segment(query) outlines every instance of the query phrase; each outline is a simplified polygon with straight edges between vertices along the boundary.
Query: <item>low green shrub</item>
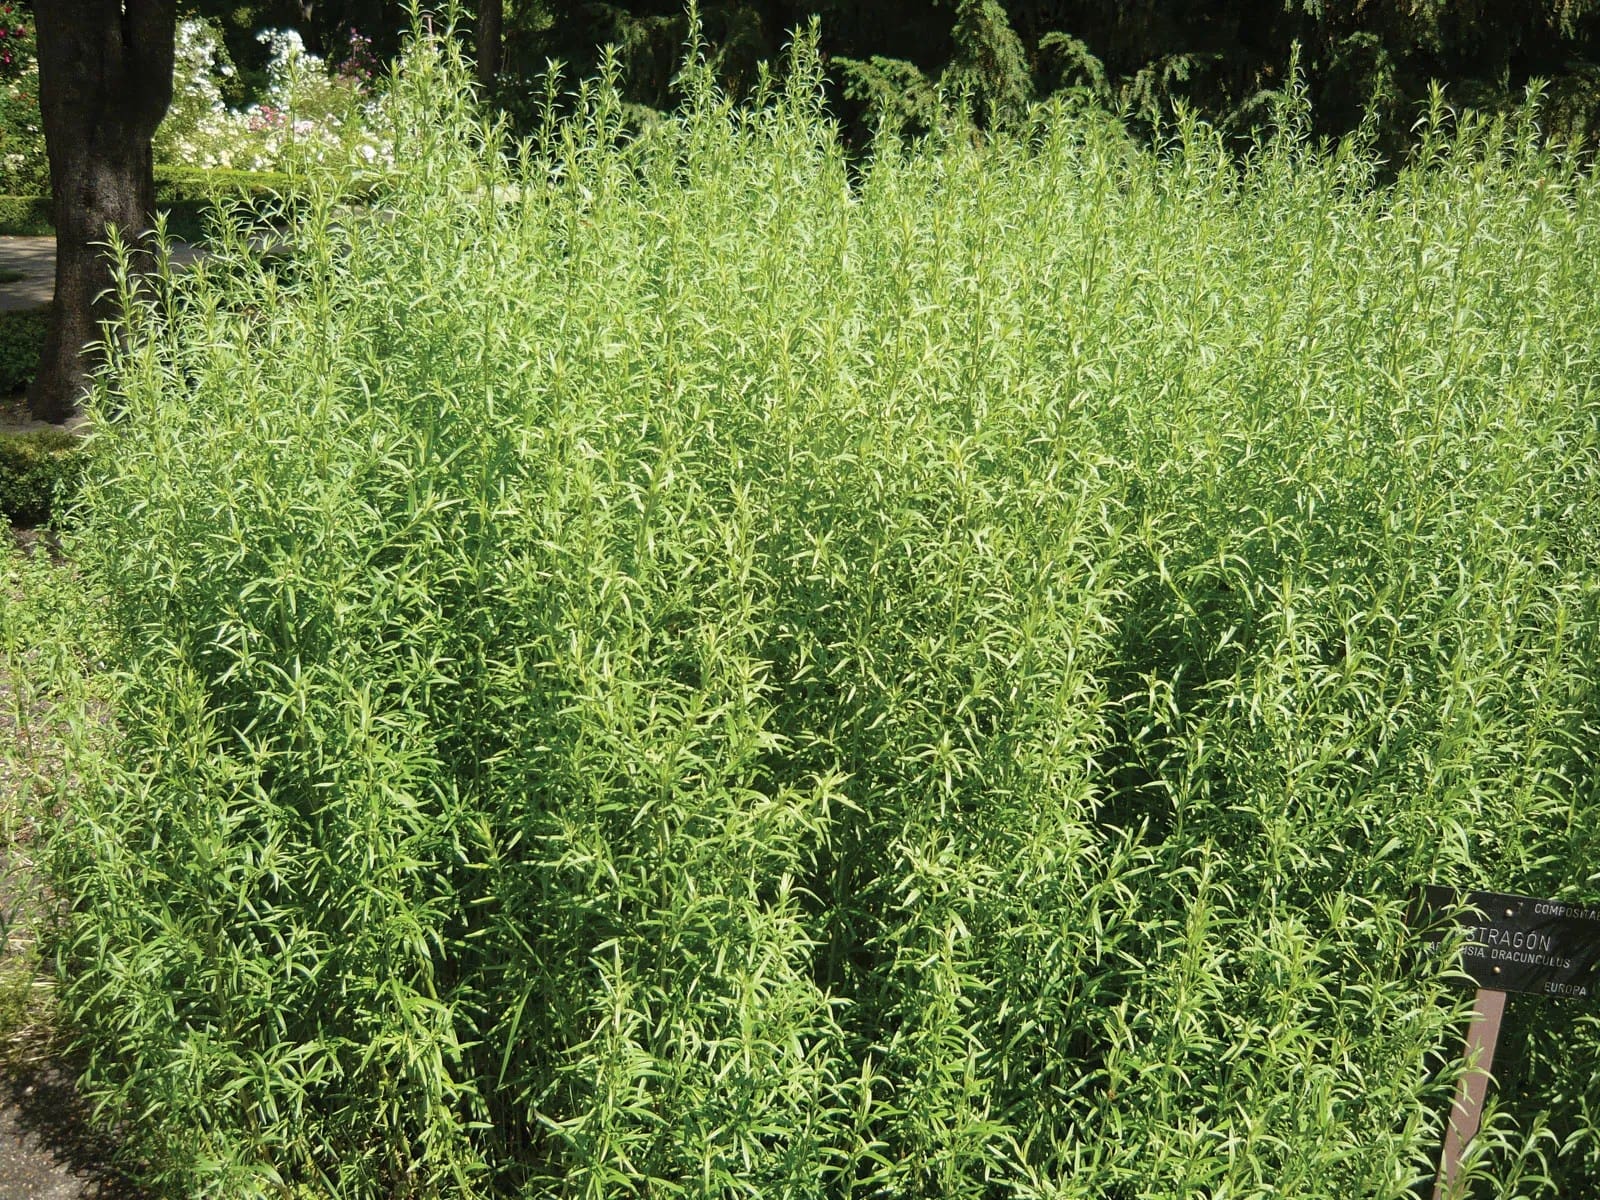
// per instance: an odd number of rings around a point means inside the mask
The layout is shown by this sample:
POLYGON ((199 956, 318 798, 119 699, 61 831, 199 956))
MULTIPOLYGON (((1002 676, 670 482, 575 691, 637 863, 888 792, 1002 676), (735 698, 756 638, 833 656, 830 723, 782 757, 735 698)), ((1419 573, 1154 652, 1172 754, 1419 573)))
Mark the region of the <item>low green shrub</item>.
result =
POLYGON ((45 336, 49 313, 48 305, 36 308, 0 311, 0 396, 6 396, 25 388, 36 374, 45 336))
MULTIPOLYGON (((74 552, 110 626, 117 754, 83 764, 50 842, 56 894, 71 900, 57 951, 92 1098, 120 1127, 149 1184, 167 1196, 948 1198, 1403 1197, 1428 1175, 1455 1080, 1462 1009, 1435 963, 1404 954, 1406 902, 1424 881, 1600 901, 1600 542, 1600 291, 1593 286, 1600 185, 1515 125, 1425 120, 1418 164, 1381 189, 1367 150, 1274 141, 1239 162, 1213 131, 1192 122, 1146 153, 1104 121, 1049 110, 1015 136, 881 143, 853 164, 825 115, 815 60, 802 48, 787 86, 734 110, 691 65, 684 111, 627 139, 614 92, 593 86, 516 155, 475 121, 463 71, 422 53, 393 93, 409 165, 370 220, 312 183, 285 262, 264 264, 240 229, 223 229, 209 264, 134 301, 91 406, 97 441, 74 552)), ((1485 1195, 1579 1196, 1600 1173, 1600 1025, 1549 1003, 1507 1017, 1494 1112, 1469 1164, 1485 1195)))
POLYGON ((0 890, 5 895, 4 936, 0 938, 0 1073, 13 1083, 37 1067, 41 1048, 57 1044, 54 997, 40 936, 51 924, 57 906, 39 867, 37 831, 63 790, 77 785, 61 766, 95 738, 104 724, 84 714, 105 711, 93 698, 98 683, 93 646, 99 610, 71 565, 55 555, 53 539, 20 539, 0 525, 0 727, 0 890), (68 742, 77 742, 79 751, 68 750, 68 742))
POLYGON ((43 525, 74 496, 83 471, 85 450, 82 438, 58 428, 16 433, 0 433, 0 512, 11 524, 26 527, 43 525))
POLYGON ((51 199, 47 196, 20 196, 0 195, 0 235, 11 236, 47 236, 53 233, 51 199))
MULTIPOLYGON (((168 231, 184 240, 198 240, 205 232, 206 216, 216 202, 232 200, 260 201, 289 192, 289 177, 279 172, 163 167, 156 174, 156 206, 168 213, 168 231)), ((54 234, 50 196, 0 196, 0 234, 15 236, 48 236, 54 234)))
POLYGON ((156 198, 159 206, 190 202, 204 202, 216 199, 263 197, 270 194, 282 194, 289 190, 290 178, 282 172, 212 169, 166 166, 156 171, 156 198))

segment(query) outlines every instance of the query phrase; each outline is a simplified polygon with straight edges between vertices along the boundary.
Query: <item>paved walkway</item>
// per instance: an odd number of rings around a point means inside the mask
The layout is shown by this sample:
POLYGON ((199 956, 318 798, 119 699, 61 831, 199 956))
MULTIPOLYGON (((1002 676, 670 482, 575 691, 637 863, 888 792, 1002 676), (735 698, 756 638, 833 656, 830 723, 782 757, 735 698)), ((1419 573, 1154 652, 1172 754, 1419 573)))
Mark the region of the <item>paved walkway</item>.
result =
MULTIPOLYGON (((53 298, 55 263, 55 237, 0 236, 0 311, 34 308, 47 303, 53 298)), ((174 242, 172 260, 179 265, 186 265, 198 257, 200 252, 188 243, 174 242)))
POLYGON ((70 1078, 56 1067, 8 1071, 0 1083, 0 1200, 109 1200, 133 1196, 103 1165, 110 1149, 107 1144, 86 1130, 82 1108, 70 1078))
POLYGON ((32 308, 49 302, 53 295, 55 260, 55 239, 51 237, 0 237, 0 311, 32 308), (11 279, 12 274, 22 275, 21 279, 11 279))

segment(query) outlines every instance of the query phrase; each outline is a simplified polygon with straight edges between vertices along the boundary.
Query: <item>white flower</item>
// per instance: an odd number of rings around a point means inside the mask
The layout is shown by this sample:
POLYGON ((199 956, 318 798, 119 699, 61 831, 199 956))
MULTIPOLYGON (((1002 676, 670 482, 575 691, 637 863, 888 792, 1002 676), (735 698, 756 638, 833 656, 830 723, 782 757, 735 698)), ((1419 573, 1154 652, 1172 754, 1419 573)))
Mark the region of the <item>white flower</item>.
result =
POLYGON ((282 29, 269 29, 258 32, 256 39, 259 43, 269 46, 274 59, 285 61, 305 54, 304 44, 300 34, 294 28, 282 29))

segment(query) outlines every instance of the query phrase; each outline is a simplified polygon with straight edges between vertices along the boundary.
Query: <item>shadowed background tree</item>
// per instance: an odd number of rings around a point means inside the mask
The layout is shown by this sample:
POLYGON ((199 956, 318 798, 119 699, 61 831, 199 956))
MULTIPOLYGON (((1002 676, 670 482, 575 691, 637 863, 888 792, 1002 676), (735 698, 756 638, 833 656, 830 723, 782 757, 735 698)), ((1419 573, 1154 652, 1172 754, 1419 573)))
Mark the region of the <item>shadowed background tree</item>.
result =
MULTIPOLYGON (((1028 101, 1071 90, 1122 112, 1144 131, 1182 104, 1243 138, 1268 120, 1296 45, 1317 133, 1348 133, 1370 112, 1384 149, 1399 154, 1432 82, 1442 81, 1452 104, 1499 110, 1514 108, 1534 79, 1546 82, 1545 129, 1567 141, 1586 136, 1600 102, 1600 6, 1593 0, 1543 0, 1511 5, 1479 0, 1437 5, 1385 0, 1356 5, 1297 0, 864 0, 706 0, 699 13, 722 83, 736 92, 751 84, 758 61, 772 58, 795 28, 819 17, 821 46, 833 84, 835 113, 862 139, 882 115, 927 119, 941 88, 968 93, 979 120, 1006 119, 1028 101)), ((552 57, 566 65, 568 78, 582 78, 597 68, 602 45, 620 48, 629 100, 648 108, 665 108, 687 25, 680 0, 496 0, 486 30, 503 14, 500 100, 515 112, 522 100, 517 81, 537 74, 552 57)))
MULTIPOLYGON (((1292 58, 1298 63, 1315 133, 1339 136, 1367 118, 1375 143, 1395 164, 1405 155, 1413 120, 1437 80, 1451 104, 1506 112, 1535 84, 1544 88, 1542 129, 1562 141, 1589 144, 1600 104, 1600 0, 1540 0, 1512 5, 1475 0, 1445 5, 1390 0, 1348 6, 1315 0, 961 0, 705 0, 698 14, 716 77, 730 93, 742 95, 798 28, 817 18, 833 113, 859 148, 884 118, 916 132, 960 99, 980 125, 1009 124, 1033 101, 1065 92, 1118 113, 1135 133, 1150 134, 1182 104, 1243 143, 1279 110, 1292 58)), ((106 266, 93 247, 113 227, 129 239, 148 226, 152 209, 151 137, 171 99, 175 16, 203 16, 221 31, 247 91, 267 54, 255 37, 262 28, 295 28, 312 51, 338 59, 357 32, 381 59, 397 52, 410 8, 394 0, 54 0, 38 8, 40 81, 60 250, 56 311, 29 407, 41 418, 59 422, 73 411, 87 365, 80 349, 105 313, 106 266)), ((605 45, 616 47, 633 120, 670 106, 688 23, 683 0, 469 0, 460 8, 480 87, 518 126, 532 116, 544 91, 534 79, 556 60, 569 81, 593 74, 605 45)))
MULTIPOLYGON (((758 62, 774 59, 794 30, 817 17, 837 115, 862 139, 882 114, 927 118, 941 88, 968 92, 980 121, 1014 114, 1024 102, 1068 89, 1123 111, 1146 130, 1179 102, 1243 137, 1267 120, 1296 45, 1318 133, 1347 133, 1370 111, 1386 147, 1399 152, 1433 80, 1445 83, 1452 104, 1505 110, 1520 102, 1531 79, 1547 81, 1546 128, 1566 139, 1582 136, 1600 104, 1600 5, 1594 0, 1536 0, 1515 5, 1476 0, 1441 5, 1385 0, 1356 5, 1310 0, 706 0, 698 13, 721 83, 737 94, 754 82, 758 62)), ((619 48, 628 100, 645 109, 665 109, 688 28, 683 0, 470 0, 462 5, 465 35, 478 61, 480 84, 496 79, 495 97, 515 117, 543 93, 532 81, 553 58, 571 80, 597 70, 604 45, 619 48)), ((294 26, 314 51, 338 57, 354 26, 382 57, 396 51, 409 11, 399 0, 183 0, 181 10, 216 22, 235 61, 248 71, 264 54, 253 38, 260 28, 294 26)))
POLYGON ((481 87, 488 91, 493 89, 500 69, 504 18, 504 0, 480 0, 478 5, 477 30, 477 78, 481 87))

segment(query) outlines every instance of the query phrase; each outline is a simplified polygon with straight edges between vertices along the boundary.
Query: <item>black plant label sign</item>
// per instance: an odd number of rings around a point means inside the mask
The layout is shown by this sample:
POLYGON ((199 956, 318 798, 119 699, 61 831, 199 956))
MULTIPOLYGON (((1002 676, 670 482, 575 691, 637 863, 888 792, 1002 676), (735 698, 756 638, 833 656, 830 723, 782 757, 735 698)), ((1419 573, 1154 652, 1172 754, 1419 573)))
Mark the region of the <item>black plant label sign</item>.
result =
POLYGON ((1464 986, 1557 997, 1592 999, 1600 987, 1600 906, 1489 892, 1459 892, 1450 888, 1427 886, 1413 907, 1412 924, 1421 931, 1426 951, 1437 954, 1452 933, 1466 931, 1457 970, 1472 981, 1464 986))

